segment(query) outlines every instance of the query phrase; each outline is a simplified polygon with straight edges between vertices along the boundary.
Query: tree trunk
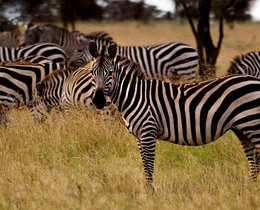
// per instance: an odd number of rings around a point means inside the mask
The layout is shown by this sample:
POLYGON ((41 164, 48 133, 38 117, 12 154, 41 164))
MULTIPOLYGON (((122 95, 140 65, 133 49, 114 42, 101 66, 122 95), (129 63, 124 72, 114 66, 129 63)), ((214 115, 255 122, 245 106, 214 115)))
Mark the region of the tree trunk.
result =
POLYGON ((209 73, 215 75, 215 66, 219 53, 219 49, 214 46, 211 36, 210 31, 210 17, 211 1, 205 0, 199 0, 199 11, 198 30, 198 34, 197 43, 198 47, 202 52, 204 47, 206 54, 206 63, 204 59, 204 65, 208 65, 207 66, 214 71, 209 73))
POLYGON ((210 30, 210 16, 211 4, 211 0, 199 0, 199 16, 197 30, 197 32, 195 28, 188 9, 186 5, 184 0, 180 0, 180 1, 186 12, 186 15, 191 26, 192 30, 193 33, 196 39, 197 46, 197 50, 201 61, 200 74, 201 75, 210 74, 215 75, 215 67, 220 50, 222 42, 224 36, 223 29, 223 17, 224 13, 230 6, 236 2, 236 0, 230 0, 230 1, 222 10, 220 15, 219 30, 219 38, 218 43, 216 48, 214 45, 211 37, 210 30), (204 53, 204 49, 206 54, 206 60, 204 54, 204 53))

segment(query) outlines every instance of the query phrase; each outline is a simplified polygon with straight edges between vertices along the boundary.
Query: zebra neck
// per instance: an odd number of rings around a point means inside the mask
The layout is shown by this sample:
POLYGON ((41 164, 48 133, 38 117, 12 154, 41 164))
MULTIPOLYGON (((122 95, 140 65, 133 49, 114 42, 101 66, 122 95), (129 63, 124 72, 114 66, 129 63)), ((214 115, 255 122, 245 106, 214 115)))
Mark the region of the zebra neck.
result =
POLYGON ((111 100, 120 112, 122 113, 126 110, 129 103, 129 101, 130 101, 135 98, 135 92, 139 90, 139 86, 141 85, 141 80, 137 77, 136 73, 138 72, 132 72, 132 74, 130 73, 126 74, 123 76, 122 74, 118 75, 120 77, 117 77, 116 82, 112 91, 110 95, 111 100))

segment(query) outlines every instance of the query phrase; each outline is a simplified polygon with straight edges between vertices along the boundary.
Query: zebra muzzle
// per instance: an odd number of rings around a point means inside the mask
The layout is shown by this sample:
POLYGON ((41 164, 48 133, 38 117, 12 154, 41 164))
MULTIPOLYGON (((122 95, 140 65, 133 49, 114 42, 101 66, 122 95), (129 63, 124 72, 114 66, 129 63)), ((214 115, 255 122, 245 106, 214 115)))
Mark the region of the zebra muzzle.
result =
POLYGON ((93 102, 96 106, 99 110, 100 109, 104 108, 104 107, 106 103, 106 99, 104 95, 104 90, 102 89, 98 89, 94 94, 93 98, 93 102))

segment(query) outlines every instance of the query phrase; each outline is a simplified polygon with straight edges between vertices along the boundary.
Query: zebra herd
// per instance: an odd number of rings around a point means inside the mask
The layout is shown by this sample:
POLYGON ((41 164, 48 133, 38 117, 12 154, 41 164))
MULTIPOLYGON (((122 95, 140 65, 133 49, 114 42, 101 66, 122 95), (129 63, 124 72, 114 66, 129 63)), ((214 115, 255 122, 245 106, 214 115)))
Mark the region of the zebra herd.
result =
POLYGON ((111 36, 104 32, 93 32, 89 34, 84 34, 78 31, 71 32, 50 24, 43 26, 29 24, 25 33, 23 45, 15 48, 0 47, 0 116, 3 122, 9 121, 3 113, 3 106, 11 107, 21 101, 30 107, 32 115, 35 119, 43 119, 47 112, 54 107, 58 107, 67 113, 72 109, 86 108, 95 109, 102 109, 111 102, 121 114, 128 131, 136 137, 142 160, 147 183, 150 187, 153 179, 156 138, 177 144, 191 146, 197 146, 209 143, 217 139, 229 130, 233 131, 239 139, 249 162, 252 181, 256 181, 260 168, 260 108, 258 104, 260 92, 260 52, 251 52, 245 55, 237 56, 231 63, 226 76, 196 83, 196 71, 200 62, 198 54, 194 48, 186 44, 178 42, 165 43, 149 46, 118 46, 111 36), (90 70, 84 66, 92 60, 94 61, 90 70), (184 84, 176 84, 178 76, 183 80, 184 84))

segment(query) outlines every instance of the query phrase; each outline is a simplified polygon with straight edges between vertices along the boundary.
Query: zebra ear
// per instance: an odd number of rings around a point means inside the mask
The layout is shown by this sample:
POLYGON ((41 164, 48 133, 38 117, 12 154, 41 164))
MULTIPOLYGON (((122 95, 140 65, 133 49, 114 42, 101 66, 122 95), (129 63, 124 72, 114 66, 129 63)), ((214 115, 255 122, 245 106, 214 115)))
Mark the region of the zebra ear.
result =
POLYGON ((35 25, 31 22, 29 22, 29 23, 25 25, 25 29, 29 29, 31 27, 35 25))
POLYGON ((89 51, 91 55, 95 58, 99 55, 99 54, 97 50, 97 46, 95 42, 91 41, 89 47, 89 51))
POLYGON ((116 55, 117 50, 116 45, 117 44, 113 43, 108 47, 108 56, 106 56, 110 59, 113 59, 116 55))

